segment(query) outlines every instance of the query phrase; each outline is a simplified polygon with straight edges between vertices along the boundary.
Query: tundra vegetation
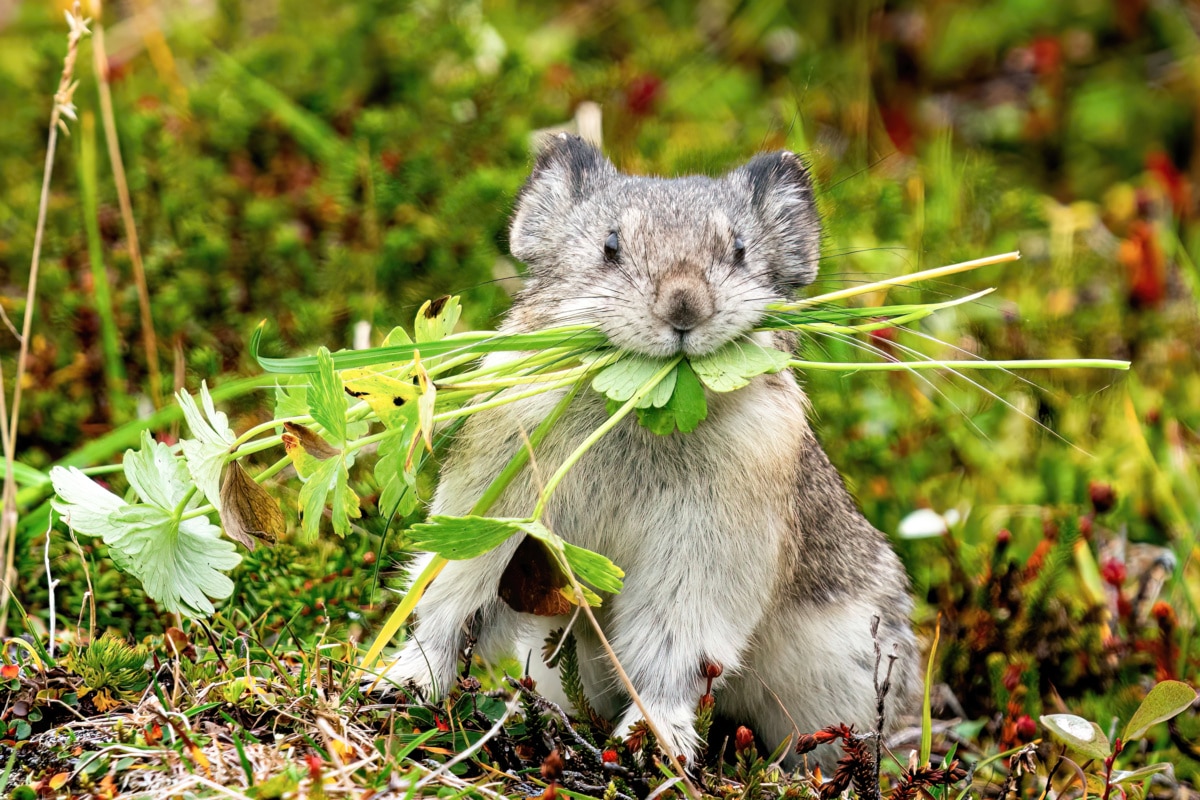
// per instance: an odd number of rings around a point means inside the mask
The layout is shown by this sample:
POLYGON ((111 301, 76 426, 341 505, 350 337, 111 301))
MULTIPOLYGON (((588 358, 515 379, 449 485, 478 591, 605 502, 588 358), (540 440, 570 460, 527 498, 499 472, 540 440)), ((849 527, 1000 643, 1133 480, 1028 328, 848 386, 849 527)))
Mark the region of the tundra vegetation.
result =
MULTIPOLYGON (((1199 774, 1200 470, 1197 286, 1195 18, 1186 5, 1000 2, 901 8, 836 3, 646 4, 384 3, 146 3, 109 7, 22 3, 0 11, 0 282, 4 503, 0 526, 0 793, 12 796, 252 796, 836 797, 1175 797, 1192 790, 1199 774), (606 393, 614 420, 630 415, 665 436, 703 425, 705 391, 734 391, 754 373, 796 368, 812 400, 816 429, 871 522, 892 536, 913 580, 928 666, 923 714, 893 738, 834 725, 783 745, 721 719, 720 695, 702 697, 697 722, 708 758, 686 767, 656 752, 652 724, 619 741, 585 701, 570 632, 548 642, 572 707, 546 702, 518 664, 464 664, 460 683, 445 701, 365 695, 359 686, 420 592, 399 587, 400 568, 415 548, 466 558, 518 532, 535 537, 548 579, 523 601, 580 611, 620 588, 620 565, 566 544, 540 517, 489 519, 486 501, 524 464, 517 458, 469 518, 424 518, 441 446, 473 408, 553 384, 606 393), (600 104, 605 150, 628 172, 722 172, 761 148, 805 152, 817 179, 827 239, 817 285, 762 323, 799 332, 793 355, 737 343, 703 359, 654 361, 620 355, 588 330, 550 330, 512 342, 489 332, 520 272, 504 245, 507 211, 528 169, 533 131, 592 122, 585 102, 600 104), (832 775, 780 770, 781 745, 808 750, 833 741, 845 752, 832 775), (514 347, 534 354, 500 371, 480 372, 479 353, 514 347)), ((878 652, 877 692, 886 692, 888 653, 878 652)))

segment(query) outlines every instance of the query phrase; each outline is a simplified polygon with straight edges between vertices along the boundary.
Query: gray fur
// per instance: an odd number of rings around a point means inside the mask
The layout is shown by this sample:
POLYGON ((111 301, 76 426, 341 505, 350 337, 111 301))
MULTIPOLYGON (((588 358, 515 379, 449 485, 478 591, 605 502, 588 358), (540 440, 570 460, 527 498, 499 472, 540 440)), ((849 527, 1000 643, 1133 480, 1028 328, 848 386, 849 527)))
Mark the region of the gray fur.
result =
MULTIPOLYGON (((920 682, 906 575, 882 535, 862 517, 809 427, 804 393, 790 373, 756 378, 748 387, 729 394, 708 393, 709 416, 694 433, 657 436, 627 419, 587 453, 559 486, 545 518, 558 534, 578 545, 604 553, 627 571, 624 591, 599 608, 599 620, 652 717, 676 752, 695 758, 694 708, 705 687, 700 664, 714 660, 726 670, 717 684, 717 711, 747 723, 772 746, 790 735, 843 721, 870 730, 875 718, 871 618, 880 616, 884 653, 898 652, 888 712, 891 727, 912 709, 920 682)), ((761 155, 722 178, 645 179, 620 174, 599 152, 575 137, 561 136, 542 153, 518 199, 511 235, 512 251, 530 267, 529 287, 519 296, 503 328, 516 331, 569 323, 593 323, 624 349, 655 355, 708 353, 758 324, 767 305, 814 278, 819 254, 819 226, 807 173, 796 155, 784 152, 761 155)), ((418 622, 406 646, 389 668, 388 679, 442 692, 451 684, 468 619, 482 620, 477 652, 486 659, 512 652, 530 661, 541 690, 562 701, 556 675, 539 661, 543 636, 566 621, 518 614, 497 598, 498 581, 519 542, 512 540, 488 555, 448 565, 417 607, 418 622)), ((555 391, 471 417, 446 463, 433 504, 435 514, 464 514, 562 395, 555 391)), ((625 730, 642 715, 631 706, 587 624, 576 627, 584 678, 593 705, 625 730)), ((603 397, 585 391, 535 453, 540 476, 548 476, 606 416, 603 397)), ((511 484, 491 514, 523 517, 537 502, 536 481, 529 477, 511 484)), ((828 769, 837 753, 818 754, 828 769)), ((519 355, 490 355, 489 364, 519 355)))

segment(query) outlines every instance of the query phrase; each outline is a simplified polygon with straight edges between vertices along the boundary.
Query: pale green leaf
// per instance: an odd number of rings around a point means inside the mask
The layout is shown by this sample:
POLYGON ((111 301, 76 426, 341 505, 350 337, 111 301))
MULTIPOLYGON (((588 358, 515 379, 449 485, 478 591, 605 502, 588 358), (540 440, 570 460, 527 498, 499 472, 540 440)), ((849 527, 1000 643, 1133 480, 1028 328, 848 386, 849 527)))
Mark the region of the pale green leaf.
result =
MULTIPOLYGON (((140 498, 150 504, 172 512, 194 486, 192 479, 183 460, 176 456, 166 444, 156 442, 148 431, 141 431, 141 448, 137 451, 127 450, 123 461, 124 471, 127 479, 140 498)), ((188 506, 193 508, 199 501, 200 497, 193 497, 188 506)))
POLYGON ((347 400, 341 378, 334 369, 333 358, 328 350, 323 347, 318 350, 317 357, 318 370, 312 375, 312 384, 308 393, 309 409, 312 417, 324 430, 326 440, 335 447, 342 448, 346 442, 346 418, 347 400))
POLYGON ((377 461, 374 468, 374 474, 380 489, 378 507, 381 514, 387 519, 393 516, 406 517, 417 509, 418 499, 414 485, 407 479, 405 465, 411 434, 402 433, 387 438, 380 442, 377 461))
POLYGON ((180 390, 176 395, 193 438, 180 441, 187 469, 196 485, 211 504, 220 512, 222 508, 220 492, 222 471, 226 456, 236 437, 229 425, 226 413, 217 411, 205 382, 202 382, 200 393, 203 413, 191 395, 180 390))
POLYGON ((391 347, 412 344, 413 340, 402 327, 396 325, 383 340, 382 347, 391 347))
POLYGON ((234 583, 223 573, 239 565, 241 558, 232 542, 220 538, 220 528, 202 516, 180 522, 164 509, 147 505, 123 506, 109 515, 110 529, 102 536, 116 565, 142 582, 145 593, 171 612, 191 616, 211 615, 214 608, 209 598, 226 599, 232 592, 234 583))
MULTIPOLYGON (((662 370, 667 361, 630 353, 623 355, 621 359, 599 371, 593 381, 592 386, 595 391, 605 395, 611 400, 622 403, 628 401, 640 389, 662 370)), ((673 371, 645 398, 637 405, 642 408, 661 407, 668 402, 675 383, 675 371, 673 371)))
POLYGON ((787 353, 770 348, 765 348, 747 338, 728 343, 712 353, 699 358, 690 359, 691 365, 702 382, 710 389, 720 392, 732 391, 747 386, 753 377, 766 373, 777 373, 787 368, 790 357, 787 353))
POLYGON ((607 557, 589 550, 564 542, 563 547, 565 557, 572 570, 578 578, 590 584, 600 591, 614 594, 622 591, 624 572, 607 557))
POLYGON ((295 417, 309 416, 308 401, 308 386, 303 384, 285 385, 277 385, 275 389, 275 397, 274 418, 277 420, 295 417))
POLYGON ((1167 761, 1153 764, 1146 765, 1132 771, 1114 770, 1112 777, 1112 784, 1117 785, 1144 781, 1156 774, 1163 773, 1173 776, 1173 765, 1167 761))
POLYGON ((51 503, 53 508, 70 528, 81 534, 94 537, 103 537, 111 526, 109 515, 124 505, 122 499, 105 489, 75 467, 54 466, 49 473, 56 497, 51 503))
POLYGON ((305 544, 314 541, 318 536, 324 509, 328 503, 331 509, 332 526, 335 533, 343 537, 351 531, 350 519, 362 516, 358 497, 348 485, 349 477, 346 463, 343 457, 339 456, 317 462, 312 472, 301 487, 298 504, 302 517, 300 541, 305 544))
POLYGON ((1097 724, 1072 714, 1053 714, 1040 716, 1040 722, 1058 739, 1076 752, 1093 759, 1104 760, 1111 754, 1111 746, 1104 733, 1097 724))
POLYGON ((1186 710, 1197 698, 1197 692, 1187 684, 1179 681, 1167 680, 1159 683, 1151 689, 1127 725, 1122 740, 1128 742, 1142 738, 1151 727, 1161 722, 1171 719, 1186 710))
POLYGON ((426 523, 417 524, 412 527, 406 544, 414 549, 433 552, 449 560, 463 560, 472 558, 494 549, 520 530, 520 520, 466 516, 462 517, 434 516, 426 523))

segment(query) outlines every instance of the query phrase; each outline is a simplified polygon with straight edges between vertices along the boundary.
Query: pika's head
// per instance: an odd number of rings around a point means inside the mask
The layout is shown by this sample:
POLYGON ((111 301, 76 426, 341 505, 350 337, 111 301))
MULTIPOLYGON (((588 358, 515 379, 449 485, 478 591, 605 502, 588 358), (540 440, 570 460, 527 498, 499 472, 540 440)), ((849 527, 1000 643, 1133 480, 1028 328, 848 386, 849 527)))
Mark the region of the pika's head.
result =
POLYGON ((749 331, 761 320, 769 303, 783 299, 815 278, 819 256, 820 227, 809 176, 797 155, 786 151, 763 154, 720 178, 690 176, 670 180, 622 175, 598 150, 574 135, 555 135, 538 156, 533 172, 518 196, 510 234, 511 252, 530 267, 530 282, 517 302, 525 316, 541 325, 594 324, 619 348, 654 356, 705 354, 749 331))

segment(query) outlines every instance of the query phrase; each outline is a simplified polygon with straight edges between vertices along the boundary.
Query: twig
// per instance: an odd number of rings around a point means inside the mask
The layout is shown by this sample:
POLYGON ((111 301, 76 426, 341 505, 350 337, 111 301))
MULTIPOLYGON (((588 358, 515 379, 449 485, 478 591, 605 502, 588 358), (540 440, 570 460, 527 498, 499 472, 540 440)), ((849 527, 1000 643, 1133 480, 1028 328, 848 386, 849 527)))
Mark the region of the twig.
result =
POLYGON ((138 236, 133 215, 129 190, 120 149, 114 114, 109 77, 109 68, 102 22, 102 0, 91 0, 91 8, 95 24, 93 35, 93 50, 102 121, 116 188, 138 295, 143 344, 146 354, 151 399, 156 410, 163 405, 157 341, 151 310, 151 304, 138 236))
POLYGON ((56 621, 56 610, 55 589, 60 582, 52 577, 50 561, 50 544, 53 527, 52 521, 48 521, 44 549, 44 565, 48 588, 48 635, 47 652, 51 663, 54 659, 56 621))
POLYGON ((0 545, 5 551, 4 579, 0 588, 0 638, 5 637, 7 625, 7 610, 15 575, 16 484, 14 470, 17 431, 24 378, 26 371, 36 297, 41 249, 48 207, 49 191, 59 130, 68 133, 63 116, 75 121, 76 113, 72 98, 78 83, 72 81, 80 40, 90 32, 87 27, 88 21, 81 16, 80 3, 76 2, 72 11, 65 14, 69 28, 68 46, 58 87, 53 97, 54 103, 49 121, 47 145, 26 300, 15 378, 11 411, 6 425, 4 418, 4 381, 0 373, 0 426, 3 430, 5 469, 3 512, 0 516, 0 545))
POLYGON ((874 748, 874 762, 875 786, 879 786, 881 766, 883 739, 885 723, 886 697, 889 691, 893 668, 898 656, 895 645, 893 645, 893 652, 889 655, 886 673, 881 684, 879 677, 880 667, 882 659, 882 649, 878 634, 880 619, 879 615, 873 615, 871 623, 871 630, 875 659, 873 679, 876 696, 876 707, 877 713, 874 748))
POLYGON ((664 751, 681 778, 687 794, 692 798, 698 800, 702 795, 689 778, 678 757, 665 741, 635 688, 620 662, 592 611, 578 581, 573 574, 569 573, 576 596, 576 602, 584 611, 595 631, 603 648, 608 656, 628 694, 641 713, 647 725, 656 738, 660 749, 664 751))
POLYGON ((604 767, 603 757, 601 751, 593 745, 574 728, 564 710, 554 702, 531 690, 510 676, 505 676, 506 682, 518 692, 527 697, 540 709, 554 714, 570 734, 573 740, 592 757, 597 765, 604 767))

